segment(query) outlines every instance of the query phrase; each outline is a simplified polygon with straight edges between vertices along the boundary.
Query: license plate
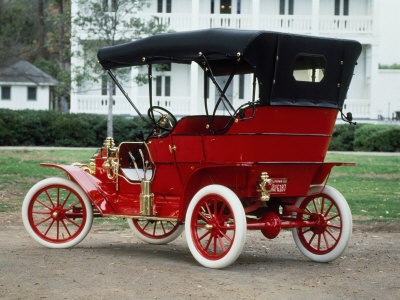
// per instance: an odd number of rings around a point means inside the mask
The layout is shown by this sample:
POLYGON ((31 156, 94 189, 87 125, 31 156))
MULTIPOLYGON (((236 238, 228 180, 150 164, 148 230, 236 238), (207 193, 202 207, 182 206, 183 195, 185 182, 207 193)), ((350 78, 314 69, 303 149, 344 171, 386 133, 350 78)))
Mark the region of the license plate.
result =
POLYGON ((282 194, 286 193, 287 186, 288 180, 287 178, 272 178, 273 186, 270 192, 276 194, 282 194))

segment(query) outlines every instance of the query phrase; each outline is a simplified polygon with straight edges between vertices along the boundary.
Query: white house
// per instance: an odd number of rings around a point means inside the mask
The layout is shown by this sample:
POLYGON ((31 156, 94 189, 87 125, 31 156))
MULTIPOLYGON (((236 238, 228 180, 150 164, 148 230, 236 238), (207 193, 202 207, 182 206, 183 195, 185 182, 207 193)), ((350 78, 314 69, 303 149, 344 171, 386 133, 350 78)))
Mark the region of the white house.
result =
MULTIPOLYGON (((386 79, 378 78, 382 72, 378 70, 379 32, 379 0, 373 0, 178 0, 151 0, 149 5, 141 14, 145 19, 155 15, 160 23, 168 25, 170 29, 177 31, 193 30, 217 27, 265 30, 359 40, 362 45, 362 52, 358 62, 346 102, 345 111, 351 111, 355 119, 377 119, 379 114, 386 117, 395 111, 400 111, 400 97, 393 94, 396 89, 392 88, 393 92, 386 91, 386 99, 382 102, 381 81, 385 81, 386 85, 400 78, 398 74, 385 74, 386 79), (387 101, 391 103, 388 112, 387 101)), ((205 113, 202 102, 202 71, 195 63, 191 65, 172 64, 169 70, 153 74, 153 95, 155 103, 165 106, 176 115, 197 114, 205 113)), ((78 90, 75 86, 71 95, 71 112, 82 112, 107 114, 107 102, 106 89, 99 84, 89 84, 85 87, 78 90)), ((236 76, 226 94, 233 99, 233 103, 237 106, 251 99, 251 75, 236 76)), ((129 93, 140 110, 146 113, 148 105, 147 95, 148 91, 147 86, 139 87, 133 81, 126 84, 129 93)), ((135 114, 121 93, 117 91, 115 97, 114 114, 135 114)), ((76 57, 72 57, 72 69, 83 62, 76 57)), ((73 34, 84 34, 84 30, 73 25, 73 34)), ((76 1, 72 1, 72 16, 78 9, 76 1)), ((210 84, 210 101, 215 97, 215 91, 210 84)), ((72 44, 73 52, 81 47, 75 40, 72 44)), ((141 69, 132 68, 132 79, 141 69)), ((113 4, 110 0, 108 8, 113 4)))
POLYGON ((50 87, 58 84, 58 81, 52 77, 28 62, 22 60, 0 71, 0 108, 5 108, 17 110, 27 109, 38 110, 48 110, 50 107, 50 87))

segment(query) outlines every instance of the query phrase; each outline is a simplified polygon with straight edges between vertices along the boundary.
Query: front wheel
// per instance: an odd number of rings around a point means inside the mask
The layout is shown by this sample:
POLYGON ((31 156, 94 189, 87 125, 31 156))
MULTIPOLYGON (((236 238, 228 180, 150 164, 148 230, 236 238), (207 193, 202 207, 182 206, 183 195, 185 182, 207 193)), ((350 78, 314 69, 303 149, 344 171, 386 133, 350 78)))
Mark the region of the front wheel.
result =
POLYGON ((345 199, 341 193, 332 187, 320 185, 311 187, 308 196, 299 198, 295 205, 304 211, 301 213, 293 213, 298 221, 317 221, 317 225, 310 227, 305 227, 293 228, 292 232, 296 245, 303 254, 310 259, 317 262, 329 262, 339 257, 348 245, 352 232, 352 217, 350 209, 345 199))
POLYGON ((247 227, 245 213, 241 202, 234 192, 224 186, 218 185, 209 185, 198 191, 189 204, 186 215, 185 223, 186 239, 190 250, 195 259, 201 264, 206 267, 213 268, 223 268, 233 263, 239 256, 244 246, 247 227))
POLYGON ((184 226, 175 221, 171 221, 157 220, 154 221, 150 220, 145 220, 127 219, 128 223, 130 227, 136 236, 143 241, 152 244, 166 244, 176 239, 181 234, 184 229, 184 226))
POLYGON ((91 203, 78 185, 70 180, 62 178, 55 177, 43 180, 34 185, 28 192, 23 202, 22 211, 22 217, 25 228, 33 239, 45 246, 51 248, 68 248, 80 243, 88 233, 91 227, 93 219, 93 212, 91 203))

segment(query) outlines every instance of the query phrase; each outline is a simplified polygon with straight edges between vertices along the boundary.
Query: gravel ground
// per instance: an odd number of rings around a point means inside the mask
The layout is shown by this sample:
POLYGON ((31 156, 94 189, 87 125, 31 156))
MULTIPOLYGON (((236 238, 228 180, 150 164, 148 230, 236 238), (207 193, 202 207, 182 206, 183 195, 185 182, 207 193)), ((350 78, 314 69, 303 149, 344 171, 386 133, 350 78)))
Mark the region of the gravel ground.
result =
POLYGON ((58 250, 44 248, 29 237, 23 226, 19 213, 0 213, 0 299, 7 299, 208 299, 359 299, 400 299, 400 224, 356 224, 350 245, 341 258, 331 263, 314 263, 303 257, 295 245, 290 232, 284 230, 275 240, 268 240, 256 231, 248 232, 246 243, 243 253, 234 265, 222 270, 206 269, 198 264, 191 255, 183 235, 168 245, 148 245, 135 238, 130 230, 114 231, 112 226, 95 224, 86 239, 74 248, 58 250))

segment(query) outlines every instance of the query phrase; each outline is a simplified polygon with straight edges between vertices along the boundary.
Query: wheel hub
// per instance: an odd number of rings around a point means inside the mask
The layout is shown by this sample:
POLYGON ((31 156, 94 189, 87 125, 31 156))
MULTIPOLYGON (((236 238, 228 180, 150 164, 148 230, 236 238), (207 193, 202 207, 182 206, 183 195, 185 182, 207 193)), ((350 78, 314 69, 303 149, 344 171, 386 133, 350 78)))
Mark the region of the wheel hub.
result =
POLYGON ((51 215, 55 220, 59 220, 63 219, 64 215, 64 211, 61 207, 57 207, 52 211, 51 215))
POLYGON ((317 234, 321 234, 321 233, 325 232, 328 224, 327 218, 324 215, 320 214, 319 214, 316 221, 316 225, 312 228, 312 231, 317 234))

